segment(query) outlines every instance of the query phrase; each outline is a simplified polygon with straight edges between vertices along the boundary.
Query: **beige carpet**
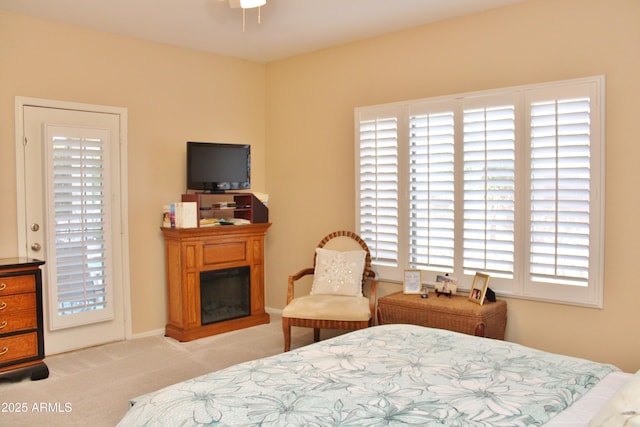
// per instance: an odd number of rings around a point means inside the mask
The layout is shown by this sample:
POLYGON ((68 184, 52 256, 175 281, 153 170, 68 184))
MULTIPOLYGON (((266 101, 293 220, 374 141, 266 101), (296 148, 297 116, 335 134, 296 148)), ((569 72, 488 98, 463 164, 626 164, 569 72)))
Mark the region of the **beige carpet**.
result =
MULTIPOLYGON (((279 316, 271 315, 271 323, 182 343, 162 336, 156 336, 109 344, 74 352, 48 357, 44 360, 51 372, 48 379, 37 381, 24 380, 16 383, 0 381, 0 426, 114 426, 126 412, 130 398, 153 391, 165 386, 241 362, 279 353, 283 351, 283 340, 279 316), (23 409, 27 411, 18 413, 14 411, 23 409)), ((311 329, 293 328, 292 347, 298 347, 313 342, 311 329)), ((334 331, 330 331, 322 336, 336 335, 334 331)))

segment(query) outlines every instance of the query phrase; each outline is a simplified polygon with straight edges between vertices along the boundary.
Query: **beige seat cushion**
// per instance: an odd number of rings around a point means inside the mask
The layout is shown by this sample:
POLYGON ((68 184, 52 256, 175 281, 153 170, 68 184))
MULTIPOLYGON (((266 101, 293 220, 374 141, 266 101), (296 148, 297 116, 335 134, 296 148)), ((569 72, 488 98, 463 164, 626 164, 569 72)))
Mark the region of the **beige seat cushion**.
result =
POLYGON ((326 295, 307 295, 292 299, 290 304, 285 307, 282 312, 283 317, 310 319, 332 320, 355 321, 368 321, 372 315, 369 306, 369 299, 365 297, 326 295))

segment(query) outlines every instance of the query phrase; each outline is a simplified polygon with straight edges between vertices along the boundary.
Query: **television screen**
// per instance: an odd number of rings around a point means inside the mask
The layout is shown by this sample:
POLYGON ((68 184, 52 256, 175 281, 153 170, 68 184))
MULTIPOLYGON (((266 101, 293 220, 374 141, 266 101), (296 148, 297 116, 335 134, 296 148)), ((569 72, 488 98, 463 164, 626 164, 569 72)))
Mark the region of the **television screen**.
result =
POLYGON ((187 142, 187 189, 211 192, 223 192, 227 190, 250 189, 250 145, 197 142, 187 142))

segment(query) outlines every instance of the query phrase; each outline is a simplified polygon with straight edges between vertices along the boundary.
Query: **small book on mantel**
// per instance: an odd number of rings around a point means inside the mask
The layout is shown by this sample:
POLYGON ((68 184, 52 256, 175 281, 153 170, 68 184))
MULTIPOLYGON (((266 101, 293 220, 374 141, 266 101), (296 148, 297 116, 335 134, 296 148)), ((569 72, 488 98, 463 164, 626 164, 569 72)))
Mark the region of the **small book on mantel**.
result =
POLYGON ((163 206, 162 227, 167 228, 171 228, 172 226, 172 216, 171 218, 172 205, 165 205, 163 206))
POLYGON ((163 206, 163 221, 162 226, 168 228, 196 228, 198 225, 198 221, 197 202, 177 202, 172 204, 163 206))

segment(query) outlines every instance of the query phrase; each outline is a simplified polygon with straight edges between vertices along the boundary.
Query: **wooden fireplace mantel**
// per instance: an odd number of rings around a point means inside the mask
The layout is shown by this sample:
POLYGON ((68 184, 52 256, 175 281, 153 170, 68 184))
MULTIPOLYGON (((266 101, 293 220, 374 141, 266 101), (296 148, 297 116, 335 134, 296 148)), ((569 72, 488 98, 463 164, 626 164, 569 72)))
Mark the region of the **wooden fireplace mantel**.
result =
POLYGON ((221 226, 194 228, 162 228, 165 244, 168 299, 168 320, 165 330, 165 335, 181 341, 186 341, 261 324, 269 323, 269 314, 265 312, 264 281, 264 237, 270 223, 221 226), (250 283, 251 313, 247 316, 206 325, 201 325, 200 286, 200 272, 249 266, 251 271, 250 283))

